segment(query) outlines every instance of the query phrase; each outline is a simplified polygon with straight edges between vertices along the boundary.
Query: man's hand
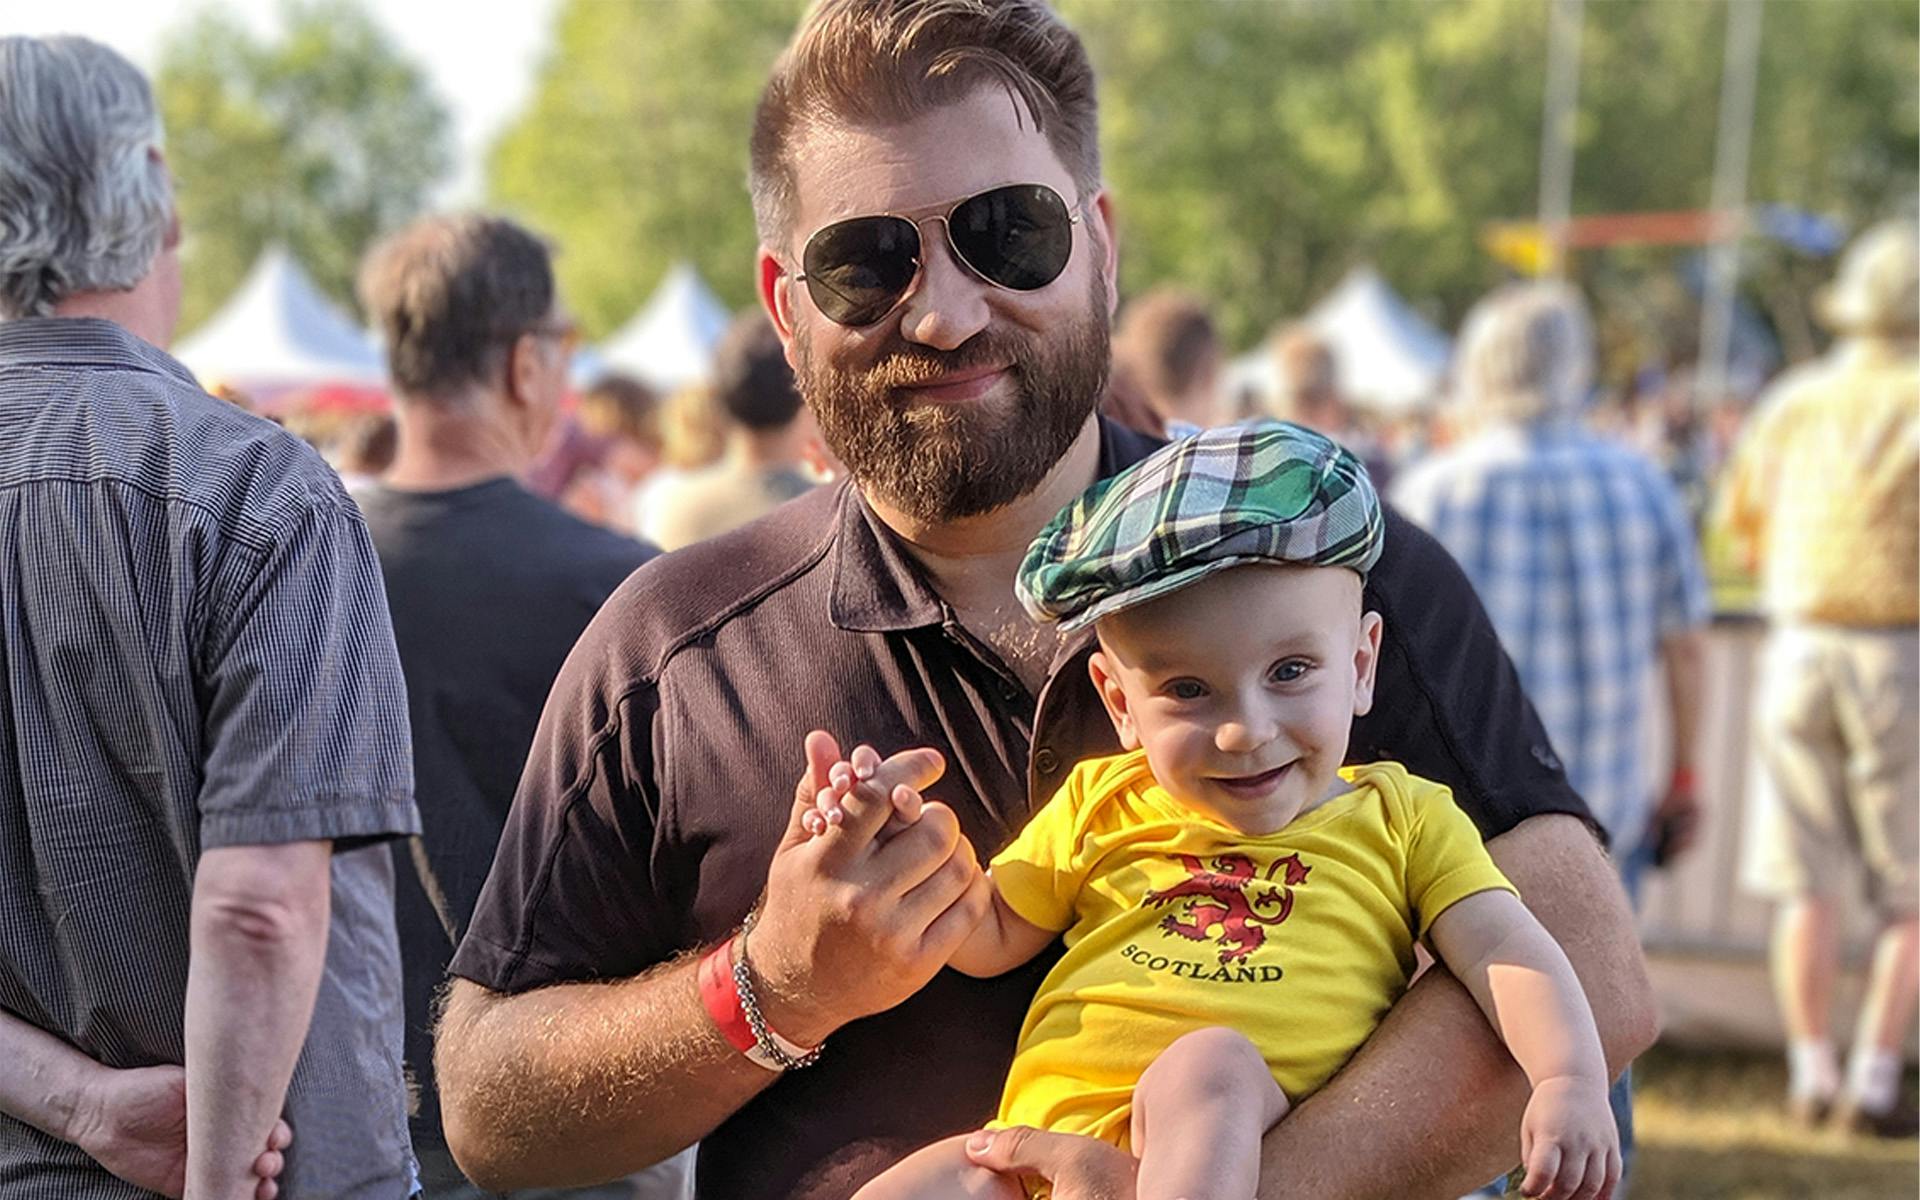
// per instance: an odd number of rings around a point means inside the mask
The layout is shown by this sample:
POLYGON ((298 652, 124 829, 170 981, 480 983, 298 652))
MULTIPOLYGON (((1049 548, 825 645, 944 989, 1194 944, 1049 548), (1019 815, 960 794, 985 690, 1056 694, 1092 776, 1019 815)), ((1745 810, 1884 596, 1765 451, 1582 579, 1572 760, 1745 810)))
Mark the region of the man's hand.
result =
POLYGON ((990 900, 990 888, 951 810, 936 802, 927 802, 916 820, 887 839, 879 837, 894 809, 888 799, 900 784, 917 791, 937 781, 945 768, 936 750, 908 750, 881 762, 865 747, 848 758, 866 777, 840 801, 845 817, 815 838, 807 822, 842 755, 832 736, 816 730, 806 738, 807 771, 798 785, 789 824, 770 866, 764 909, 750 940, 750 965, 766 986, 762 1000, 770 1026, 801 1044, 816 1044, 848 1021, 893 1007, 930 981, 984 915, 990 900))
POLYGON ((1521 1193, 1536 1200, 1609 1200, 1622 1171, 1618 1134, 1609 1104, 1606 1080, 1599 1078, 1560 1077, 1543 1080, 1535 1087, 1523 1118, 1521 1136, 1525 1173, 1521 1193))
POLYGON ((1050 1181, 1054 1200, 1135 1200, 1138 1163, 1132 1156, 1105 1142, 1086 1136, 1047 1132, 1025 1127, 983 1131, 971 1136, 965 1148, 973 1164, 1003 1175, 1037 1177, 1050 1181))
MULTIPOLYGON (((176 1198, 184 1195, 186 1164, 186 1074, 179 1066, 160 1066, 119 1070, 102 1068, 91 1079, 75 1112, 71 1141, 114 1175, 130 1183, 176 1198)), ((253 1200, 273 1200, 278 1192, 277 1179, 284 1166, 283 1152, 292 1140, 292 1131, 283 1119, 275 1124, 265 1148, 253 1163, 253 1200)))
POLYGON ((1685 854, 1697 842, 1702 812, 1696 787, 1691 771, 1677 770, 1663 798, 1649 818, 1646 835, 1653 838, 1659 866, 1669 865, 1685 854))

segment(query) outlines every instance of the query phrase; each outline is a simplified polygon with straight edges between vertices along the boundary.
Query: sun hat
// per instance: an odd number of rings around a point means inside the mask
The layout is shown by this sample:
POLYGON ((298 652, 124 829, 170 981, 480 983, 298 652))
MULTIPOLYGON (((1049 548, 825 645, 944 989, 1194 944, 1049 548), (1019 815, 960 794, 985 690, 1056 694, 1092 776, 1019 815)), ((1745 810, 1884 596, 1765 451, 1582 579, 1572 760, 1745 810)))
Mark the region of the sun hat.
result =
POLYGON ((1164 447, 1128 469, 1098 483, 1061 511, 1033 541, 1017 575, 1016 592, 1027 611, 1039 620, 1057 622, 1067 632, 1191 584, 1212 573, 1242 564, 1267 563, 1349 567, 1364 576, 1380 558, 1385 525, 1378 497, 1360 460, 1327 437, 1293 423, 1262 420, 1207 430, 1164 447))

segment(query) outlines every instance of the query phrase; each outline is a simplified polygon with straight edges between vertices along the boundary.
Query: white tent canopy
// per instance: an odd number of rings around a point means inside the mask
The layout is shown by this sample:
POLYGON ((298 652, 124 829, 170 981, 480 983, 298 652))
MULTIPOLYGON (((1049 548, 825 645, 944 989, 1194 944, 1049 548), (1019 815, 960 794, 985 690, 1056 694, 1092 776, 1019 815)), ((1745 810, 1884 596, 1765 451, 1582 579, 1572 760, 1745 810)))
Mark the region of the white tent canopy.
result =
MULTIPOLYGON (((1304 319, 1304 324, 1329 342, 1339 370, 1342 390, 1357 406, 1385 413, 1402 413, 1434 400, 1443 382, 1451 352, 1451 341, 1403 300, 1369 265, 1354 268, 1304 319)), ((1248 388, 1270 396, 1278 387, 1268 347, 1264 346, 1231 362, 1226 377, 1229 388, 1248 388)))
POLYGON ((325 298, 283 246, 268 246, 234 296, 173 352, 205 385, 225 384, 246 389, 279 389, 326 384, 382 385, 385 375, 383 357, 375 340, 325 298))
POLYGON ((630 374, 664 393, 706 380, 711 371, 713 351, 731 321, 731 313, 705 285, 690 264, 675 263, 647 303, 625 324, 596 349, 589 361, 599 368, 630 374))

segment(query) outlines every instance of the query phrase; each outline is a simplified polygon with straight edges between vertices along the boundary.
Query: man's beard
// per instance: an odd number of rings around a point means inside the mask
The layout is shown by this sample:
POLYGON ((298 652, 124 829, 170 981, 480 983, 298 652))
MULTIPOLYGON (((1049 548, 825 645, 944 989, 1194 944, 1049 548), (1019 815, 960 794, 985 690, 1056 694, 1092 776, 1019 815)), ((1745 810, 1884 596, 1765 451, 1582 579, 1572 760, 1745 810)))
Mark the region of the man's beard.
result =
POLYGON ((1084 317, 1047 336, 991 326, 950 352, 897 338, 872 367, 852 373, 816 361, 802 338, 795 377, 802 395, 813 409, 825 441, 861 486, 914 520, 931 524, 992 512, 1031 492, 1066 453, 1105 391, 1111 348, 1104 286, 1097 274, 1084 317), (909 404, 898 390, 969 368, 1011 363, 1012 399, 909 404))

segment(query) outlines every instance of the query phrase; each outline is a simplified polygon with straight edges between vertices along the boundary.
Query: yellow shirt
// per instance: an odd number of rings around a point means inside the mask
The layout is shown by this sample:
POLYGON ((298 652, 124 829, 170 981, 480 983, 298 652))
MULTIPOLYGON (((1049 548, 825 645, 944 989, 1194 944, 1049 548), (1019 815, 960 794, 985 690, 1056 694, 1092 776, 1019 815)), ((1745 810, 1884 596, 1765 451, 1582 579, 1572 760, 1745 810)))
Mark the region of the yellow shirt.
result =
POLYGON ((1277 1084, 1295 1101, 1322 1085, 1366 1039, 1403 990, 1415 963, 1414 945, 1441 911, 1469 895, 1489 889, 1513 889, 1488 856, 1476 829, 1443 787, 1386 762, 1342 770, 1353 789, 1309 811, 1275 834, 1251 837, 1184 809, 1154 781, 1142 751, 1079 763, 1054 797, 992 865, 993 883, 1015 913, 1043 928, 1065 931, 1066 953, 1043 983, 1025 1018, 998 1121, 1089 1134, 1125 1147, 1133 1088, 1152 1059, 1184 1033, 1212 1026, 1233 1027, 1262 1048, 1277 1084))
POLYGON ((1910 626, 1920 622, 1920 361, 1911 350, 1878 341, 1845 342, 1822 360, 1787 375, 1764 397, 1733 458, 1721 500, 1720 519, 1763 572, 1765 608, 1775 618, 1854 627, 1910 626))

